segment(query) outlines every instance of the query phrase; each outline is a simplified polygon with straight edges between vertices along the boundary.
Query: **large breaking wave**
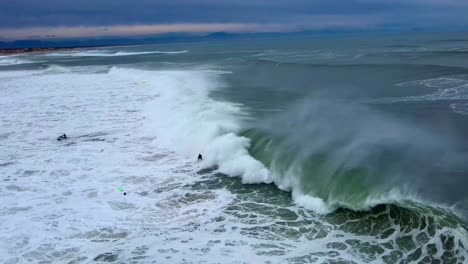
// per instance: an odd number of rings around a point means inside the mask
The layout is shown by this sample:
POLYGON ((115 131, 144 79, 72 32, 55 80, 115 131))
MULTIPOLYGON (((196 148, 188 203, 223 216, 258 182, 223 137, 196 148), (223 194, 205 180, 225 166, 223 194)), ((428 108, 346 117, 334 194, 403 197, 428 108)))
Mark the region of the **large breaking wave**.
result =
POLYGON ((209 93, 224 86, 219 77, 226 72, 206 71, 161 71, 155 72, 112 68, 110 74, 127 74, 137 80, 145 80, 149 89, 156 89, 158 93, 147 106, 148 128, 159 137, 157 142, 194 160, 199 152, 205 156, 200 168, 216 168, 225 175, 241 177, 243 183, 274 183, 281 189, 290 191, 295 203, 321 214, 333 212, 330 217, 335 221, 344 215, 345 223, 356 221, 358 229, 352 228, 349 232, 373 235, 368 226, 379 226, 388 221, 394 228, 383 229, 380 238, 387 240, 395 240, 401 246, 408 242, 414 253, 407 258, 421 260, 432 254, 441 254, 443 248, 449 250, 441 258, 456 261, 465 259, 468 228, 462 219, 445 206, 437 206, 437 199, 447 194, 438 192, 440 184, 445 184, 442 173, 447 173, 447 168, 458 167, 458 160, 454 155, 452 143, 416 127, 358 105, 316 101, 305 101, 272 119, 260 122, 245 114, 241 105, 213 100, 209 93))
MULTIPOLYGON (((316 250, 336 254, 352 251, 366 261, 394 263, 405 259, 430 262, 434 257, 452 263, 466 260, 467 228, 463 220, 443 207, 429 206, 447 195, 438 191, 438 185, 446 184, 440 174, 458 166, 454 143, 411 124, 381 113, 363 105, 321 100, 305 100, 268 119, 255 118, 246 113, 244 105, 212 99, 210 92, 225 88, 221 78, 229 72, 202 70, 153 71, 123 68, 93 67, 89 68, 53 66, 39 71, 7 72, 0 76, 3 80, 17 78, 26 82, 41 80, 37 83, 48 88, 50 82, 65 86, 71 79, 76 85, 67 88, 85 95, 83 103, 90 99, 92 104, 87 111, 95 116, 96 120, 84 122, 91 128, 105 119, 109 128, 118 128, 114 122, 130 122, 136 134, 145 135, 145 140, 130 141, 137 145, 118 145, 120 151, 130 151, 128 155, 150 155, 141 151, 149 148, 132 149, 147 143, 156 135, 155 144, 165 149, 173 150, 193 160, 189 165, 195 164, 198 153, 205 155, 199 168, 214 168, 225 175, 241 177, 243 183, 274 183, 281 189, 290 191, 296 203, 319 213, 332 213, 324 215, 298 213, 296 221, 282 214, 289 211, 289 195, 269 185, 244 187, 238 180, 225 177, 207 177, 193 184, 204 191, 212 184, 228 180, 235 184, 220 184, 239 198, 248 200, 246 204, 234 203, 224 210, 237 220, 252 223, 241 229, 248 236, 261 236, 267 233, 282 234, 290 240, 292 234, 299 233, 293 252, 302 251, 301 245, 309 251, 310 245, 324 247, 316 250), (107 95, 112 97, 119 96, 112 107, 99 105, 108 98, 92 102, 92 98, 107 95), (255 218, 263 213, 271 218, 271 227, 255 218), (117 110, 124 119, 99 114, 104 107, 104 114, 117 110), (242 192, 252 192, 253 196, 242 197, 242 192), (286 204, 278 203, 284 196, 288 197, 286 204), (44 79, 27 79, 44 74, 44 79), (274 191, 255 192, 266 187, 274 191), (128 115, 143 109, 143 114, 128 115), (140 102, 144 107, 131 106, 140 102), (241 193, 232 189, 241 188, 241 193), (251 216, 242 219, 242 214, 251 216), (101 93, 92 94, 93 89, 101 93)), ((170 183, 171 175, 162 177, 150 167, 145 172, 153 178, 167 178, 170 183)), ((169 167, 181 163, 178 156, 165 159, 169 167)), ((140 137, 125 135, 120 142, 140 137)), ((141 183, 152 190, 154 181, 141 183)), ((160 226, 149 215, 151 224, 160 226)), ((128 174, 136 167, 132 161, 128 174)), ((188 198, 179 192, 174 197, 188 198)), ((181 177, 193 177, 188 173, 181 177)), ((156 167, 165 165, 155 162, 156 167)), ((132 195, 132 201, 139 199, 132 195)), ((48 109, 56 108, 51 104, 48 109)), ((192 228, 192 222, 186 224, 192 228)))
POLYGON ((156 89, 158 94, 145 110, 149 113, 148 128, 157 135, 160 144, 194 160, 199 153, 203 154, 202 168, 216 167, 222 174, 241 177, 243 183, 274 183, 281 189, 290 191, 296 203, 320 213, 329 213, 341 207, 357 210, 368 209, 378 204, 429 201, 434 204, 439 203, 446 194, 441 192, 438 185, 446 184, 442 175, 451 173, 450 168, 461 168, 460 162, 453 150, 453 143, 410 124, 405 123, 360 105, 347 105, 343 103, 320 101, 304 101, 270 120, 251 122, 250 117, 243 110, 243 105, 213 100, 209 95, 212 91, 224 87, 220 77, 224 72, 204 70, 164 71, 150 71, 113 68, 109 74, 126 74, 136 80, 144 80, 151 89, 156 89))

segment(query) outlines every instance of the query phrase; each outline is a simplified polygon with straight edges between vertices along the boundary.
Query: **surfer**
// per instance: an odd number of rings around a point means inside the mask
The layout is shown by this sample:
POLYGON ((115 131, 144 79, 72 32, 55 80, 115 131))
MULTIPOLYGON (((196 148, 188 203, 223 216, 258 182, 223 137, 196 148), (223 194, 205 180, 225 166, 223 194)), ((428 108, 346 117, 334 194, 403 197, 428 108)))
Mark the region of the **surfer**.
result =
POLYGON ((203 159, 202 155, 200 153, 198 156, 198 161, 202 161, 203 159))
POLYGON ((57 140, 60 141, 66 139, 67 139, 67 137, 65 133, 64 134, 58 137, 57 140))

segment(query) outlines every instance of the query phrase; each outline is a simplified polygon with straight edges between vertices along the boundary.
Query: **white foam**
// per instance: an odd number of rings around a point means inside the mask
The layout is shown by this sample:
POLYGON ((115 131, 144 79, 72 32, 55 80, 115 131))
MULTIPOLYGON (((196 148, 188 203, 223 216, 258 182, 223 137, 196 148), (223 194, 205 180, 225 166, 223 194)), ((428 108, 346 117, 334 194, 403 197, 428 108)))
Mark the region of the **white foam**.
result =
MULTIPOLYGON (((279 206, 282 211, 296 212, 297 219, 282 220, 275 203, 262 205, 269 211, 263 213, 242 205, 253 201, 238 201, 235 207, 242 208, 225 210, 236 197, 227 190, 194 189, 186 187, 210 177, 195 174, 198 169, 216 164, 227 174, 242 175, 245 182, 270 181, 270 176, 262 165, 250 157, 246 151, 250 141, 238 135, 244 115, 240 105, 209 99, 209 92, 222 86, 214 72, 200 71, 147 71, 113 68, 106 74, 74 72, 74 68, 51 71, 0 81, 1 168, 0 195, 2 201, 0 208, 0 263, 49 262, 53 263, 90 262, 101 254, 111 252, 119 254, 117 262, 199 263, 220 260, 227 263, 237 263, 241 260, 253 263, 264 263, 273 259, 279 263, 292 262, 291 258, 304 256, 303 260, 315 260, 319 263, 341 258, 356 262, 369 260, 364 253, 358 252, 346 241, 355 240, 381 244, 397 239, 400 234, 399 226, 394 227, 397 231, 389 238, 357 235, 340 230, 310 212, 294 206, 279 206), (71 137, 65 142, 57 142, 55 137, 64 131, 71 137), (199 165, 195 160, 198 152, 202 152, 206 159, 199 165), (329 244, 339 242, 346 246, 340 249, 331 248, 329 244), (128 194, 124 197, 117 187, 123 187, 128 194)), ((321 212, 326 211, 321 200, 292 191, 297 204, 321 212)), ((295 186, 296 182, 276 179, 286 189, 295 186)), ((383 256, 392 252, 384 248, 383 256)))
POLYGON ((33 63, 35 62, 22 58, 21 58, 17 55, 13 55, 9 56, 0 56, 0 66, 17 65, 24 64, 33 63))
POLYGON ((109 74, 114 75, 119 75, 125 72, 137 80, 145 80, 146 84, 157 92, 158 96, 154 100, 146 109, 147 114, 150 118, 148 129, 157 135, 160 143, 165 147, 174 150, 188 158, 195 159, 200 152, 204 157, 201 166, 205 168, 218 166, 220 172, 232 176, 241 176, 244 183, 252 183, 271 182, 268 172, 264 165, 250 156, 247 150, 250 143, 249 139, 235 134, 241 131, 240 123, 244 115, 240 107, 232 103, 215 101, 209 98, 209 92, 222 85, 214 72, 194 71, 162 71, 154 72, 113 68, 109 74))
POLYGON ((300 194, 298 192, 294 191, 291 193, 296 204, 300 206, 313 211, 320 214, 326 214, 332 212, 322 199, 308 195, 300 194))
POLYGON ((32 75, 39 74, 43 72, 43 70, 19 70, 17 71, 0 71, 0 79, 9 78, 23 77, 32 75))
POLYGON ((427 101, 450 100, 464 100, 468 99, 468 81, 464 81, 461 85, 448 88, 441 88, 436 91, 432 93, 418 96, 397 97, 383 98, 372 99, 366 100, 362 100, 363 102, 372 103, 391 103, 400 102, 423 101, 427 101))
POLYGON ((401 83, 396 85, 404 87, 411 86, 422 86, 432 88, 450 88, 458 86, 466 83, 468 82, 464 79, 452 77, 438 77, 440 78, 435 78, 419 80, 401 83))
POLYGON ((468 115, 468 103, 452 103, 454 104, 450 104, 450 108, 456 113, 463 115, 468 115))
POLYGON ((186 53, 189 51, 187 50, 182 50, 178 51, 156 51, 138 52, 132 52, 120 51, 115 53, 116 56, 123 56, 136 55, 155 54, 181 54, 186 53))
MULTIPOLYGON (((0 177, 0 196, 2 200, 0 207, 0 262, 17 261, 66 263, 83 256, 91 259, 122 244, 129 260, 134 256, 131 252, 144 240, 149 245, 155 245, 154 252, 144 252, 158 260, 162 258, 157 250, 163 247, 168 239, 177 240, 178 246, 194 225, 202 225, 218 215, 232 200, 232 195, 224 190, 189 193, 203 198, 184 201, 187 192, 182 186, 190 184, 201 177, 194 172, 198 169, 192 160, 187 160, 173 152, 161 147, 151 132, 143 129, 147 120, 142 106, 158 94, 144 79, 134 80, 131 70, 116 70, 108 74, 76 73, 71 69, 25 75, 20 78, 5 79, 0 82, 0 122, 1 128, 0 177), (70 138, 62 142, 56 141, 56 136, 65 131, 70 138), (125 197, 117 188, 121 186, 127 193, 125 197), (144 239, 150 231, 153 236, 144 239)), ((19 72, 1 72, 11 76, 19 72)), ((151 77, 155 73, 144 73, 151 77)), ((201 241, 209 240, 200 236, 201 241)))
POLYGON ((139 55, 156 54, 178 54, 187 53, 188 51, 189 50, 171 51, 143 51, 139 52, 123 51, 111 52, 107 51, 93 50, 85 50, 87 51, 60 52, 47 54, 47 56, 56 56, 60 57, 62 56, 85 57, 107 57, 130 56, 139 55))
POLYGON ((468 99, 468 81, 465 76, 460 76, 458 77, 444 77, 420 80, 401 83, 396 85, 404 87, 411 86, 429 88, 439 88, 434 92, 427 94, 415 96, 400 97, 382 98, 372 99, 366 100, 362 100, 363 102, 374 103, 393 103, 398 102, 421 101, 453 100, 461 100, 468 99))

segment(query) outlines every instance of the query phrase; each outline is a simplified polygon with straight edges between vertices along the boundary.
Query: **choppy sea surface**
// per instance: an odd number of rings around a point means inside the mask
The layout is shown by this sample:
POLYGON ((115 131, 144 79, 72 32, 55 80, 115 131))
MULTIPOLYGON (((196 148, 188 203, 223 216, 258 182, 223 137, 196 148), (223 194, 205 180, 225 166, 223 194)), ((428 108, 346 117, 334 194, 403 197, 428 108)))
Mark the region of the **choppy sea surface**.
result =
POLYGON ((459 35, 420 35, 416 36, 356 37, 302 37, 99 48, 0 57, 0 263, 467 263, 468 256, 468 37, 459 35), (57 136, 67 133, 68 139, 58 141, 57 136), (198 153, 203 154, 203 161, 197 162, 198 153))

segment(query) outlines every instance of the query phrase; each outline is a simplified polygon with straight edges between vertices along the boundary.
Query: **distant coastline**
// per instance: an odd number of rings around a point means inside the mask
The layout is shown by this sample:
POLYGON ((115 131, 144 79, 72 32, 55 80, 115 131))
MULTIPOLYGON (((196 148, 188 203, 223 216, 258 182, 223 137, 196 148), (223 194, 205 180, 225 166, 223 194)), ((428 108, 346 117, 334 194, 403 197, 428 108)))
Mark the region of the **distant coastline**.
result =
POLYGON ((0 56, 9 55, 19 54, 28 53, 43 53, 60 50, 70 50, 75 48, 0 48, 0 56))

